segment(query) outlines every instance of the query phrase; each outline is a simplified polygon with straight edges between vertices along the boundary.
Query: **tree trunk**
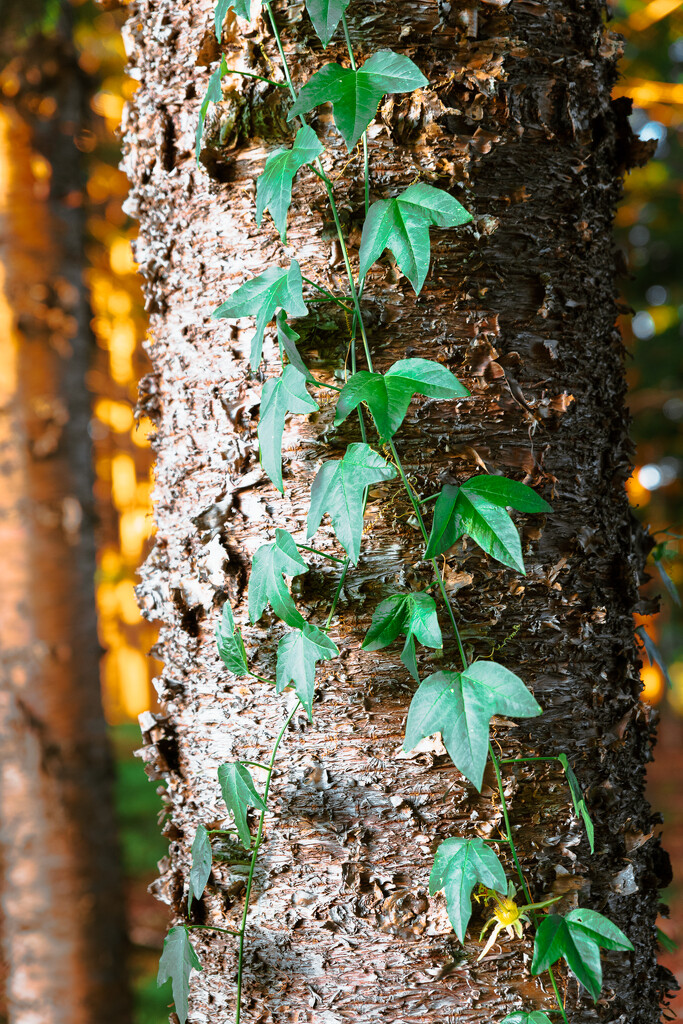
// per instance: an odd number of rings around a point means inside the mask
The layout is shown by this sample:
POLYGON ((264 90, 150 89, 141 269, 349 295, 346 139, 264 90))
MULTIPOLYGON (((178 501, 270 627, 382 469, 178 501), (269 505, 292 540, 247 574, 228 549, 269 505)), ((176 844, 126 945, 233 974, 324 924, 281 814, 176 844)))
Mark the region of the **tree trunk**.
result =
POLYGON ((0 214, 2 390, 2 481, 0 545, 3 553, 3 612, 0 627, 2 682, 0 693, 0 849, 7 1013, 12 1024, 124 1024, 130 1017, 125 971, 125 929, 112 800, 112 765, 101 702, 94 597, 95 558, 89 399, 85 382, 91 352, 90 311, 83 281, 85 224, 82 154, 65 139, 80 132, 88 94, 69 42, 59 32, 52 40, 36 36, 28 57, 16 55, 8 81, 20 82, 16 100, 0 107, 0 214))
MULTIPOLYGON (((505 777, 513 824, 531 891, 602 911, 625 930, 636 947, 634 954, 606 954, 604 994, 595 1007, 569 975, 562 983, 572 1023, 654 1024, 667 979, 656 967, 655 924, 660 853, 642 786, 653 738, 652 715, 638 701, 640 682, 632 629, 645 548, 624 496, 631 454, 624 408, 623 346, 615 326, 615 267, 611 226, 631 139, 622 107, 609 101, 620 45, 604 28, 599 0, 460 4, 356 0, 347 12, 358 59, 384 47, 409 54, 430 80, 425 91, 386 98, 369 133, 372 199, 385 198, 419 177, 454 193, 475 215, 470 230, 432 232, 432 271, 419 300, 386 257, 370 276, 362 304, 379 370, 408 355, 440 360, 468 385, 474 399, 457 405, 415 401, 396 442, 422 496, 487 469, 533 484, 554 504, 544 527, 529 516, 522 525, 527 578, 499 568, 470 543, 446 562, 446 582, 470 648, 519 672, 544 708, 543 717, 516 725, 498 720, 494 740, 507 757, 567 753, 585 789, 598 836, 592 857, 557 765, 517 768, 505 777)), ((254 221, 254 183, 270 150, 292 138, 283 90, 236 76, 224 80, 223 101, 208 113, 200 170, 194 163, 194 131, 211 64, 219 58, 209 1, 137 0, 126 31, 129 57, 140 86, 126 119, 125 165, 132 182, 130 209, 142 222, 137 251, 151 315, 152 374, 142 382, 142 409, 157 421, 156 548, 144 567, 139 593, 145 614, 162 622, 164 718, 145 721, 147 771, 168 783, 170 857, 157 888, 178 922, 184 920, 190 850, 197 823, 216 828, 226 817, 215 775, 219 763, 240 758, 266 760, 285 715, 285 700, 264 683, 237 681, 220 665, 213 636, 221 604, 229 598, 257 673, 272 678, 280 626, 274 618, 249 626, 245 598, 252 554, 282 526, 303 541, 311 481, 323 457, 340 457, 345 443, 360 440, 351 419, 333 433, 331 406, 311 418, 292 417, 284 435, 285 495, 279 496, 259 466, 256 433, 260 383, 278 370, 275 341, 266 342, 266 374, 248 375, 249 329, 209 321, 209 313, 245 280, 294 256, 308 277, 343 291, 343 267, 323 189, 309 169, 297 177, 285 253, 269 220, 260 231, 254 221)), ((496 837, 503 823, 490 765, 479 795, 435 744, 408 756, 400 752, 412 684, 394 648, 368 655, 359 648, 378 602, 404 586, 423 587, 432 580, 408 501, 397 484, 371 494, 360 563, 348 574, 331 634, 343 655, 318 670, 313 724, 299 711, 280 750, 247 934, 244 1020, 402 1022, 499 1020, 514 1009, 554 1008, 551 990, 528 973, 531 942, 503 940, 500 954, 475 962, 481 947, 468 936, 463 952, 448 923, 443 899, 426 896, 435 847, 447 836, 496 837)), ((204 969, 192 982, 190 1019, 227 1023, 234 1011, 236 960, 231 936, 193 932, 204 969)), ((323 106, 312 123, 327 147, 324 163, 335 189, 354 257, 363 220, 362 159, 348 155, 323 106)), ((295 322, 305 360, 326 381, 344 362, 350 338, 344 312, 327 305, 323 314, 295 322)), ((326 61, 347 62, 339 37, 323 52, 300 5, 276 7, 297 89, 326 61)), ((260 17, 247 26, 230 15, 222 45, 229 67, 282 78, 272 31, 260 17)), ((219 865, 193 922, 238 928, 245 880, 239 867, 219 865)), ((323 623, 340 571, 316 555, 293 589, 304 618, 323 623)), ((430 653, 420 668, 458 668, 454 637, 445 629, 443 658, 430 653)), ((327 519, 314 543, 338 555, 327 519)))

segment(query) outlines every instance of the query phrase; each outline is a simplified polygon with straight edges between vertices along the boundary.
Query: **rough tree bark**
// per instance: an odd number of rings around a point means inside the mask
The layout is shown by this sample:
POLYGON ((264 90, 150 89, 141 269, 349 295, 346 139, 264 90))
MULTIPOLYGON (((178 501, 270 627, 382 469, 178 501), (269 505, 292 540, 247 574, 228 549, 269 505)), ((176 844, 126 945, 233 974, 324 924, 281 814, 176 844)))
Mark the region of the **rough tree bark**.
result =
MULTIPOLYGON (((347 12, 359 56, 385 46, 409 54, 430 79, 425 91, 386 99, 370 132, 372 192, 377 199, 417 178, 451 189, 476 216, 468 231, 433 232, 433 270, 419 301, 388 260, 373 271, 363 302, 379 369, 406 355, 438 358, 471 388, 473 399, 456 407, 424 401, 412 407, 397 444, 423 494, 487 467, 533 484, 554 502, 546 524, 524 523, 527 578, 501 570, 471 545, 447 560, 447 583, 470 644, 483 657, 492 651, 530 684, 546 713, 530 724, 497 723, 496 740, 504 751, 567 752, 584 785, 598 835, 592 858, 555 769, 518 770, 506 777, 514 824, 534 894, 553 893, 602 911, 630 934, 636 953, 605 956, 605 989, 597 1006, 582 997, 571 977, 564 982, 572 1023, 653 1024, 667 979, 656 966, 654 930, 662 856, 642 786, 653 739, 652 716, 638 701, 639 675, 632 634, 644 546, 624 495, 631 453, 624 407, 623 347, 617 329, 611 224, 623 170, 634 154, 623 106, 609 101, 620 44, 605 30, 600 0, 486 0, 479 4, 355 0, 347 12)), ((250 330, 208 322, 209 312, 245 279, 294 255, 320 283, 344 283, 323 190, 309 171, 297 179, 287 255, 272 228, 259 232, 254 222, 254 182, 270 149, 291 137, 282 91, 232 76, 206 127, 200 170, 193 164, 194 131, 210 65, 219 58, 209 0, 136 0, 127 29, 127 47, 139 89, 127 115, 124 163, 132 182, 130 209, 142 222, 137 250, 151 317, 152 374, 142 382, 141 408, 157 422, 156 544, 138 592, 146 615, 161 621, 163 718, 144 720, 148 772, 166 781, 170 851, 157 890, 183 920, 190 845, 198 822, 215 827, 225 818, 216 779, 218 763, 240 757, 266 759, 285 712, 268 685, 237 682, 219 665, 213 636, 220 605, 230 599, 259 673, 271 675, 280 627, 273 619, 247 626, 246 592, 251 556, 279 525, 302 539, 310 485, 322 457, 357 439, 350 421, 335 435, 329 408, 308 420, 293 417, 285 434, 285 497, 279 497, 259 467, 256 434, 259 386, 278 366, 270 339, 265 373, 250 378, 246 358, 250 330)), ((429 580, 407 502, 396 485, 373 494, 360 565, 349 575, 332 634, 343 656, 319 671, 313 726, 299 713, 281 750, 247 940, 245 1019, 251 1021, 398 1022, 499 1020, 513 1008, 553 1007, 541 982, 528 978, 530 941, 509 943, 477 965, 478 944, 468 939, 463 954, 448 925, 442 900, 425 895, 429 868, 438 841, 450 835, 497 835, 501 815, 489 775, 479 796, 439 751, 399 754, 412 684, 393 649, 368 656, 358 649, 376 604, 403 583, 429 580)), ((235 957, 231 938, 194 932, 205 970, 192 981, 191 1020, 229 1022, 234 1004, 235 957)), ((346 60, 339 41, 323 53, 299 4, 276 5, 297 87, 327 60, 346 60)), ((308 362, 323 376, 343 364, 349 337, 343 314, 296 322, 308 362)), ((223 44, 230 65, 272 75, 279 62, 271 32, 259 18, 248 27, 229 20, 223 44)), ((219 866, 193 920, 235 927, 241 910, 243 874, 219 866)), ((307 618, 324 618, 339 573, 313 555, 311 572, 301 578, 295 595, 307 618)), ((358 152, 337 185, 354 253, 364 212, 358 152)), ((334 177, 349 159, 324 107, 315 120, 334 177)), ((453 638, 448 636, 441 667, 456 663, 453 638)), ((328 522, 315 541, 335 550, 328 522)))
POLYGON ((92 343, 88 297, 83 282, 85 227, 83 158, 73 139, 86 126, 88 90, 67 30, 49 38, 36 36, 29 49, 15 49, 11 66, 1 75, 7 99, 0 108, 0 357, 2 368, 0 543, 3 561, 2 613, 0 617, 0 861, 6 1010, 11 1024, 126 1024, 130 1009, 125 974, 125 926, 112 796, 112 764, 101 701, 94 593, 95 555, 89 400, 86 383, 92 343))

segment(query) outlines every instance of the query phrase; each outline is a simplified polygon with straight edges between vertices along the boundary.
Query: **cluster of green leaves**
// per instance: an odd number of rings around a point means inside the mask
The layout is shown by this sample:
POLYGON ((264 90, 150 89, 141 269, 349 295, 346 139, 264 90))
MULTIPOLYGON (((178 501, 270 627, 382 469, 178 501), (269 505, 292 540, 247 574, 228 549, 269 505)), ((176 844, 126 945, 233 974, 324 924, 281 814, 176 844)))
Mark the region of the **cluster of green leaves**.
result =
MULTIPOLYGON (((477 660, 458 671, 442 669, 421 680, 416 644, 438 652, 444 647, 436 602, 428 591, 406 591, 388 595, 376 608, 362 648, 371 653, 405 638, 400 658, 418 685, 409 707, 403 749, 412 751, 422 739, 439 733, 456 768, 480 791, 488 755, 491 718, 498 715, 527 718, 541 714, 540 706, 519 675, 494 661, 477 660)), ((372 55, 359 67, 327 63, 300 88, 287 117, 302 121, 292 145, 270 152, 256 186, 256 220, 260 226, 267 211, 285 243, 294 179, 309 165, 325 183, 333 205, 332 187, 320 161, 325 149, 303 116, 329 102, 336 126, 350 151, 367 131, 384 96, 424 88, 428 80, 409 57, 385 50, 372 55)), ((299 337, 286 318, 308 316, 301 267, 294 259, 286 267, 272 266, 239 286, 212 314, 214 319, 256 318, 249 359, 253 371, 260 369, 266 327, 275 318, 281 367, 279 376, 267 378, 262 388, 258 436, 262 468, 276 488, 283 492, 282 441, 287 416, 317 413, 320 407, 307 388, 318 384, 296 348, 299 337)), ((278 695, 290 686, 312 720, 317 664, 336 658, 340 653, 326 629, 304 620, 287 582, 309 571, 292 535, 277 528, 274 539, 261 545, 253 557, 247 600, 249 619, 255 624, 268 609, 289 629, 278 640, 274 686, 278 695)), ((525 513, 549 513, 552 507, 527 485, 487 472, 458 485, 446 484, 438 495, 423 557, 429 561, 447 552, 461 537, 469 537, 488 555, 524 575, 521 537, 507 509, 525 513)), ((465 225, 473 218, 449 192, 417 182, 369 207, 360 239, 358 290, 348 270, 356 317, 361 315, 357 297, 372 266, 388 249, 417 295, 427 280, 431 255, 430 229, 465 225)), ((452 372, 436 361, 418 358, 399 359, 383 373, 373 371, 368 354, 369 369, 355 371, 338 391, 333 425, 339 429, 353 412, 367 407, 380 444, 392 442, 416 394, 439 402, 467 399, 470 393, 452 372)), ((368 443, 363 429, 363 441, 349 444, 343 456, 322 463, 312 484, 306 536, 312 538, 327 515, 350 564, 356 564, 360 556, 368 489, 392 482, 398 470, 368 443)), ((601 986, 600 948, 631 949, 622 932, 594 910, 576 910, 543 917, 536 931, 532 973, 540 973, 562 958, 596 999, 601 986)), ((430 876, 430 893, 444 890, 451 924, 462 942, 471 918, 473 888, 480 884, 504 897, 513 891, 493 845, 482 840, 453 837, 439 845, 430 876)), ((260 795, 247 762, 222 763, 217 771, 220 789, 243 849, 251 851, 250 808, 264 814, 269 783, 260 795)), ((178 1017, 185 1024, 190 971, 201 968, 184 925, 169 931, 160 963, 159 984, 171 978, 178 1017)), ((217 650, 228 671, 238 677, 252 675, 242 637, 227 601, 216 631, 217 650)), ((210 832, 200 823, 195 834, 188 888, 188 913, 194 899, 201 899, 210 877, 213 857, 210 832)), ((325 48, 342 22, 350 0, 304 0, 313 26, 325 48)), ((218 0, 214 16, 218 42, 228 10, 247 20, 261 10, 262 0, 218 0)), ((222 98, 221 80, 229 70, 223 56, 200 106, 196 145, 198 159, 208 105, 222 98)), ((592 825, 580 787, 565 755, 560 755, 576 813, 583 818, 593 850, 592 825)), ((503 1024, 549 1024, 545 1013, 535 1010, 510 1013, 503 1024)), ((528 904, 527 911, 546 904, 528 904)))

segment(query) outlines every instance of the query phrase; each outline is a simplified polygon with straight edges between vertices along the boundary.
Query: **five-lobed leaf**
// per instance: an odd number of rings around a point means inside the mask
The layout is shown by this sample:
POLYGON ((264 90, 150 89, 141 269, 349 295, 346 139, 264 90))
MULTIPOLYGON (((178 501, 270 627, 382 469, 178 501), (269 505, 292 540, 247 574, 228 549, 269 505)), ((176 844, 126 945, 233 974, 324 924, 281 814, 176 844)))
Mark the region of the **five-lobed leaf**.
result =
POLYGON ((335 32, 344 13, 349 5, 350 0, 306 0, 306 7, 314 28, 325 49, 335 32))
POLYGON ((463 486, 445 485, 436 501, 432 528, 425 553, 425 558, 432 558, 445 552, 463 535, 469 535, 487 554, 525 575, 520 538, 514 523, 506 510, 507 506, 526 512, 552 512, 551 506, 528 486, 503 477, 482 475, 470 478, 463 486))
POLYGON ((567 779, 574 808, 575 814, 582 818, 588 839, 591 853, 594 853, 594 828, 592 820, 588 812, 586 803, 576 775, 570 765, 566 754, 561 753, 558 758, 564 770, 567 779))
POLYGON ((278 643, 276 673, 276 692, 281 693, 292 681, 295 686, 295 691, 306 711, 312 721, 312 703, 314 694, 316 662, 330 660, 338 656, 339 650, 326 634, 312 624, 306 623, 303 628, 285 635, 278 643))
POLYGON ((261 546, 254 555, 248 593, 248 609, 251 622, 256 623, 269 603, 278 618, 290 625, 297 628, 304 625, 304 619, 298 611, 282 576, 298 576, 308 571, 308 566, 299 553, 291 535, 284 530, 277 528, 275 541, 261 546))
POLYGON ((372 265, 388 247, 393 253, 399 267, 409 280, 417 295, 421 290, 428 272, 430 260, 430 243, 429 228, 435 226, 445 228, 463 225, 471 221, 472 217, 457 200, 445 191, 423 183, 409 185, 402 194, 392 199, 376 201, 371 207, 364 224, 359 255, 361 278, 365 276, 372 265))
POLYGON ((266 381, 262 392, 258 433, 261 463, 265 471, 278 490, 283 491, 281 444, 287 413, 305 414, 318 411, 319 405, 306 391, 306 378, 292 365, 287 365, 281 377, 266 381))
POLYGON ((363 528, 364 502, 364 491, 370 484, 395 478, 397 471, 365 443, 357 443, 349 446, 343 459, 324 463, 316 475, 311 490, 311 500, 307 523, 307 534, 309 539, 315 534, 326 512, 330 515, 337 537, 354 565, 358 561, 363 528))
POLYGON ((263 339, 266 326, 280 308, 293 316, 308 316, 308 310, 303 298, 303 284, 300 267, 297 261, 293 260, 289 268, 270 267, 265 271, 237 288, 225 302, 215 309, 211 315, 213 319, 237 319, 248 316, 256 316, 256 332, 252 338, 250 360, 252 369, 256 370, 261 360, 263 339))
POLYGON ((283 243, 286 243, 287 216, 291 204, 293 180, 299 169, 313 161, 323 152, 323 148, 312 128, 305 124, 297 133, 292 149, 280 148, 268 157, 263 173, 257 178, 256 217, 257 223, 260 227, 264 211, 269 210, 283 243))
POLYGON ((404 749, 409 752, 424 738, 439 732, 454 764, 467 779, 480 791, 487 757, 490 718, 494 715, 522 717, 534 717, 541 714, 541 708, 519 677, 501 665, 491 661, 477 661, 461 672, 440 671, 431 675, 421 683, 411 702, 406 727, 404 749))
POLYGON ((548 914, 541 922, 536 933, 531 973, 537 975, 546 970, 562 956, 579 982, 587 988, 594 1000, 598 999, 602 986, 602 970, 599 947, 615 950, 632 950, 633 946, 624 933, 614 924, 598 912, 583 908, 577 908, 564 915, 548 914))
POLYGON ((241 632, 235 625, 231 607, 228 600, 223 605, 222 615, 215 634, 218 651, 222 660, 230 672, 240 677, 249 674, 247 659, 241 632))
POLYGON ((189 939, 187 928, 181 925, 171 928, 165 938, 157 978, 157 987, 171 979, 173 999, 180 1024, 186 1024, 188 1015, 189 981, 192 968, 201 972, 202 965, 189 939))
POLYGON ((196 830, 191 852, 192 857, 188 888, 188 914, 190 913, 193 898, 200 899, 202 896, 211 871, 212 861, 212 849, 209 835, 205 827, 201 823, 196 830))
POLYGON ((310 111, 322 103, 331 102, 336 125, 343 137, 349 151, 354 147, 375 116, 380 101, 385 94, 408 92, 426 86, 429 82, 409 57, 386 50, 373 54, 357 71, 334 64, 327 64, 312 76, 300 91, 288 115, 288 120, 310 111))
POLYGON ((247 851, 251 848, 251 837, 247 820, 247 812, 249 805, 261 810, 266 810, 266 805, 256 789, 248 768, 240 762, 222 763, 218 769, 218 778, 223 798, 228 810, 232 813, 240 840, 247 851))
POLYGON ((420 358, 412 358, 397 361, 383 374, 360 370, 352 376, 339 394, 335 417, 335 426, 339 426, 361 402, 365 402, 369 408, 381 440, 387 440, 392 437, 403 421, 414 394, 418 394, 437 399, 448 399, 468 397, 470 393, 458 380, 452 372, 438 362, 420 358))
POLYGON ((224 55, 221 60, 218 68, 210 77, 207 89, 201 104, 199 117, 196 131, 195 150, 197 162, 199 162, 204 125, 208 109, 210 104, 218 102, 222 99, 222 79, 229 69, 224 55))
POLYGON ((506 1016, 499 1024, 552 1024, 550 1019, 543 1011, 532 1011, 528 1012, 522 1011, 518 1011, 506 1016))
POLYGON ((450 838, 441 843, 436 853, 429 881, 429 890, 432 895, 443 889, 446 897, 449 919, 460 941, 463 942, 472 911, 471 900, 472 889, 479 883, 502 894, 507 895, 507 881, 503 867, 494 852, 481 838, 477 837, 473 839, 450 838))
POLYGON ((371 626, 362 645, 363 650, 374 651, 383 648, 394 642, 401 633, 405 634, 406 640, 400 659, 419 683, 415 646, 416 640, 426 646, 436 649, 441 649, 443 645, 442 634, 439 626, 435 600, 428 594, 423 592, 411 592, 404 594, 395 595, 381 602, 373 614, 371 626))

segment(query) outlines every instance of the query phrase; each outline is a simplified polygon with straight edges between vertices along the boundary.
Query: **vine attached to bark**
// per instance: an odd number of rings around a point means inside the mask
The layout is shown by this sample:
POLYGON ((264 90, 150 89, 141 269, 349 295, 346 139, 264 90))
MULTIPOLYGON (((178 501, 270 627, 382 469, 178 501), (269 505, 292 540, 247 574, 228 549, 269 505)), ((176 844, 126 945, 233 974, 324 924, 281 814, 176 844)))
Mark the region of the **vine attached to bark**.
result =
MULTIPOLYGON (((576 814, 582 817, 593 853, 593 829, 581 788, 564 753, 556 757, 499 758, 489 733, 493 716, 529 718, 543 713, 530 690, 513 671, 488 657, 469 659, 437 560, 465 536, 506 567, 525 573, 520 537, 508 510, 543 515, 552 507, 525 483, 484 473, 423 498, 408 478, 394 440, 415 394, 454 404, 470 395, 462 383, 441 363, 419 358, 401 359, 383 372, 375 370, 361 303, 370 269, 388 248, 418 295, 430 269, 430 229, 464 226, 473 218, 449 192, 418 181, 371 204, 367 130, 384 95, 426 88, 428 80, 409 57, 383 49, 357 65, 346 20, 347 0, 306 0, 307 12, 324 47, 340 29, 347 43, 349 66, 328 63, 296 91, 271 3, 263 2, 281 58, 284 82, 229 68, 224 56, 209 82, 197 127, 197 158, 200 154, 204 121, 211 103, 221 100, 224 74, 241 74, 289 90, 293 102, 287 118, 301 123, 292 146, 271 153, 257 182, 256 215, 259 226, 267 211, 285 244, 293 183, 299 170, 309 166, 326 191, 347 275, 348 294, 335 295, 304 275, 298 262, 272 267, 238 287, 212 314, 215 319, 257 318, 250 356, 252 371, 260 367, 265 328, 275 318, 282 373, 263 385, 258 434, 262 467, 278 491, 284 491, 281 447, 286 417, 320 410, 308 387, 329 388, 336 395, 335 428, 356 413, 360 440, 349 445, 343 457, 323 462, 312 485, 306 540, 312 539, 327 515, 347 556, 343 559, 303 544, 282 528, 255 553, 249 584, 248 614, 255 624, 268 607, 290 629, 278 642, 275 681, 251 671, 242 637, 227 601, 216 634, 219 654, 230 673, 274 685, 276 695, 295 690, 268 763, 245 761, 221 764, 217 773, 221 791, 235 828, 211 831, 199 823, 193 842, 187 905, 202 897, 214 858, 222 856, 215 837, 234 833, 249 857, 242 918, 238 929, 180 923, 168 931, 157 981, 171 980, 176 1012, 182 1024, 187 1020, 191 970, 202 968, 188 933, 202 927, 227 933, 237 939, 236 1024, 242 1009, 244 951, 250 900, 277 753, 299 707, 312 719, 317 664, 340 656, 329 634, 346 576, 360 556, 368 489, 399 479, 410 503, 435 580, 422 591, 400 591, 379 603, 361 647, 371 653, 405 638, 401 660, 418 685, 408 711, 403 749, 410 752, 424 739, 439 733, 455 766, 480 791, 489 758, 496 778, 505 834, 494 840, 453 835, 437 847, 429 881, 430 894, 444 892, 451 925, 462 943, 471 920, 473 898, 493 907, 480 938, 492 929, 478 959, 485 957, 503 930, 511 940, 528 925, 535 933, 531 975, 549 974, 558 1009, 529 1008, 509 1013, 500 1024, 550 1024, 549 1012, 568 1018, 552 967, 561 959, 596 1001, 602 988, 600 949, 632 950, 628 937, 602 914, 584 907, 562 914, 544 911, 559 898, 534 900, 525 877, 512 831, 503 780, 503 767, 520 763, 557 762, 564 771, 576 814), (363 145, 365 217, 355 277, 331 181, 323 166, 324 147, 304 116, 327 102, 349 152, 363 145), (317 379, 303 362, 289 318, 304 317, 317 302, 335 302, 350 318, 349 364, 340 387, 317 379), (317 624, 304 620, 285 581, 309 571, 302 550, 324 557, 339 569, 326 622, 317 624), (443 649, 437 595, 452 627, 459 663, 421 679, 416 646, 443 649), (260 813, 255 838, 248 825, 251 807, 260 813), (304 282, 325 298, 306 298, 304 282), (264 773, 262 793, 250 769, 264 773), (505 862, 515 870, 515 883, 507 877, 505 862), (431 527, 424 519, 434 499, 431 527), (357 368, 360 347, 367 367, 357 368)), ((250 20, 253 6, 250 0, 219 0, 214 20, 219 43, 228 10, 250 20)))

